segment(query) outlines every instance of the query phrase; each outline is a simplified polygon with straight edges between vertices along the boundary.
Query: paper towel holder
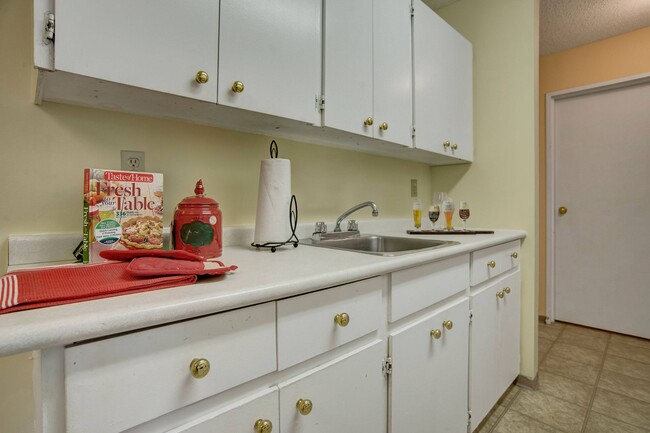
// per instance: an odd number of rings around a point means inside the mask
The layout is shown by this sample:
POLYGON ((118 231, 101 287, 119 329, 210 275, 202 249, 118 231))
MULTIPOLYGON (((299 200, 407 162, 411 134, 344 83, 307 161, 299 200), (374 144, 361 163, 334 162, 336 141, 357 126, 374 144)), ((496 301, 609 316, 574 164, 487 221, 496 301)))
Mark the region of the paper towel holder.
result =
MULTIPOLYGON (((298 217, 297 200, 295 195, 292 195, 289 208, 289 222, 291 230, 291 237, 287 241, 283 242, 268 242, 263 244, 259 244, 254 242, 250 245, 257 248, 270 248, 272 253, 274 253, 278 247, 285 246, 283 245, 293 244, 294 248, 297 248, 299 244, 299 240, 296 234, 297 223, 298 217)), ((275 154, 277 158, 277 144, 275 148, 275 154)), ((271 151, 273 156, 273 146, 271 151)), ((271 145, 275 144, 274 140, 271 145)))

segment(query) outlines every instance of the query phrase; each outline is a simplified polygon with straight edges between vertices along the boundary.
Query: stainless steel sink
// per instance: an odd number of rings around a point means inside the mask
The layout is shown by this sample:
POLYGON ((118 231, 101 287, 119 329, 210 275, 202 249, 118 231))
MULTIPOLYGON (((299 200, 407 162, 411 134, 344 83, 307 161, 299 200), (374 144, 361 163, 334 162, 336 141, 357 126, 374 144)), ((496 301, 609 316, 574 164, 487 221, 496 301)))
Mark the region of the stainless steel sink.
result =
POLYGON ((354 237, 339 239, 328 239, 324 240, 304 239, 299 243, 319 247, 345 250, 384 256, 393 256, 413 253, 425 250, 430 250, 458 244, 460 242, 413 238, 407 238, 386 236, 372 235, 359 235, 354 237))

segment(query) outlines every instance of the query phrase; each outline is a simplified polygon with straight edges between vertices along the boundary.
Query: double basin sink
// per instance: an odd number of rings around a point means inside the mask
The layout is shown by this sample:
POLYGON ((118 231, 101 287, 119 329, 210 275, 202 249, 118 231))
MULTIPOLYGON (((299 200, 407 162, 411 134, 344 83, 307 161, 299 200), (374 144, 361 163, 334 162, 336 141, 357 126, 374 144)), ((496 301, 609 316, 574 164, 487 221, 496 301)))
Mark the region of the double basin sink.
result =
POLYGON ((299 241, 303 244, 326 248, 338 249, 343 250, 383 256, 394 256, 441 248, 458 244, 460 242, 425 239, 408 238, 385 236, 367 234, 348 237, 314 240, 316 239, 306 239, 299 241))

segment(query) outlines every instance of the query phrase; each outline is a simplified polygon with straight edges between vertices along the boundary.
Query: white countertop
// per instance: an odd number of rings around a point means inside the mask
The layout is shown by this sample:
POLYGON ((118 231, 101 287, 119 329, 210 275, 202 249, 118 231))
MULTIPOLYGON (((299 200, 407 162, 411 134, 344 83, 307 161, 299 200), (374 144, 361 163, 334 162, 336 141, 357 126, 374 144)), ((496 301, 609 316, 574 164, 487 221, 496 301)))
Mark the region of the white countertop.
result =
MULTIPOLYGON (((290 246, 279 248, 274 254, 267 250, 257 250, 249 246, 227 246, 220 260, 228 265, 235 264, 239 268, 234 272, 223 276, 200 279, 196 284, 70 304, 11 313, 0 315, 0 356, 57 346, 205 315, 296 295, 383 274, 525 237, 526 233, 520 230, 498 230, 489 235, 454 235, 430 236, 418 235, 418 238, 458 241, 459 245, 398 256, 388 257, 301 245, 297 249, 290 246)), ((403 230, 383 230, 377 234, 408 237, 403 230)))

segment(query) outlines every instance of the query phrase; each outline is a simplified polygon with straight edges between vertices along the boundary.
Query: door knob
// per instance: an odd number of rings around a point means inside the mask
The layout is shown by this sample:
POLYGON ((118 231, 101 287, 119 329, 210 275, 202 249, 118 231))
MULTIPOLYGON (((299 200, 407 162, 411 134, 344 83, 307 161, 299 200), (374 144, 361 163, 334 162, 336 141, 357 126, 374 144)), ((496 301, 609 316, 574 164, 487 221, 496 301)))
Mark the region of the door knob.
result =
POLYGON ((558 209, 559 214, 562 215, 566 214, 568 210, 566 207, 563 206, 558 209))

